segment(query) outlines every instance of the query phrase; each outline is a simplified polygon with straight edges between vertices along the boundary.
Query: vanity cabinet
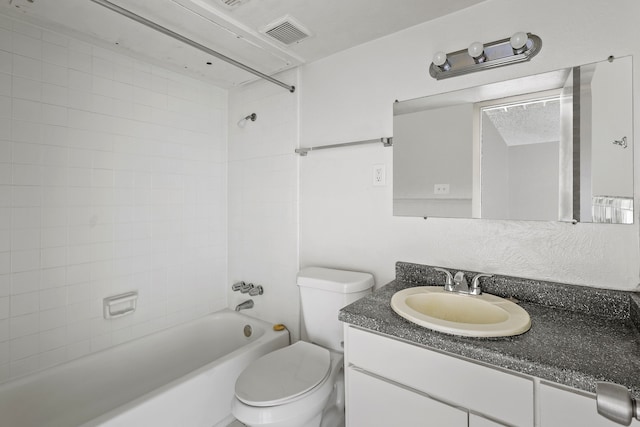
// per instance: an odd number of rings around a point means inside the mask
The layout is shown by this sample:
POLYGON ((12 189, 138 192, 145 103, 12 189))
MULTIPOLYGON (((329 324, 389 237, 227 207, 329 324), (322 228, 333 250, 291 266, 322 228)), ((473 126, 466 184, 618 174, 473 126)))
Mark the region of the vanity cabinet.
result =
MULTIPOLYGON (((507 426, 530 427, 617 427, 621 426, 597 414, 595 395, 524 375, 508 372, 472 361, 466 360, 392 338, 345 325, 346 402, 347 427, 374 426, 496 427, 507 426)), ((640 427, 640 422, 633 420, 630 426, 640 427)))
POLYGON ((421 347, 347 326, 345 330, 346 393, 347 405, 347 427, 400 425, 493 427, 505 425, 516 425, 520 427, 534 427, 534 382, 532 378, 511 374, 453 357, 421 347))

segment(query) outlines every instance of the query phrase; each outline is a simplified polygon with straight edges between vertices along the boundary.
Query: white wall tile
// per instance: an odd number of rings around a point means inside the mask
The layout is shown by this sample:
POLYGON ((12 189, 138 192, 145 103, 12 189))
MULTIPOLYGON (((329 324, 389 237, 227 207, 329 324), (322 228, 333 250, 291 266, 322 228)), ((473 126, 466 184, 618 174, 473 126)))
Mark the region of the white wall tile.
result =
POLYGON ((0 95, 3 96, 11 96, 12 94, 12 76, 8 74, 0 74, 0 95))
POLYGON ((31 229, 16 229, 12 230, 11 235, 11 249, 14 251, 22 251, 32 249, 40 249, 40 228, 33 228, 31 229))
POLYGON ((12 105, 12 118, 16 120, 28 122, 41 122, 42 118, 42 112, 43 104, 37 102, 26 100, 14 98, 12 105))
POLYGON ((87 43, 46 30, 0 18, 0 382, 142 336, 222 307, 219 296, 217 305, 208 303, 226 291, 226 229, 226 181, 209 179, 212 169, 216 178, 227 173, 223 157, 214 158, 209 152, 224 153, 226 125, 220 121, 211 123, 211 93, 220 96, 219 110, 226 110, 226 91, 87 43), (140 288, 140 316, 111 321, 102 320, 102 297, 140 288), (162 274, 152 274, 153 267, 164 269, 162 274), (183 159, 187 151, 192 157, 188 165, 183 159), (177 301, 167 311, 168 298, 177 301), (220 230, 214 237, 208 231, 212 229, 220 230), (187 194, 190 202, 183 206, 187 194))
POLYGON ((15 185, 27 185, 31 186, 36 185, 42 185, 42 167, 38 165, 30 164, 14 164, 12 174, 12 183, 15 185))
POLYGON ((11 362, 10 367, 10 373, 12 377, 18 377, 29 374, 37 370, 39 366, 39 360, 38 355, 34 355, 22 359, 11 362))
POLYGON ((42 35, 42 40, 45 42, 53 43, 53 44, 64 47, 69 47, 69 38, 65 36, 51 31, 43 30, 42 35))
POLYGON ((10 118, 11 117, 12 107, 11 98, 7 96, 0 96, 0 117, 10 118))
POLYGON ((27 250, 23 251, 12 251, 11 264, 11 272, 20 272, 27 271, 36 270, 40 268, 40 252, 37 250, 27 250))
POLYGON ((12 23, 12 28, 15 33, 28 36, 37 39, 42 39, 42 30, 36 26, 20 21, 15 21, 15 19, 12 23))
POLYGON ((12 48, 12 43, 13 33, 4 28, 0 28, 0 50, 11 52, 12 48))
POLYGON ((44 103, 56 105, 61 106, 68 106, 69 102, 68 90, 66 87, 48 83, 42 83, 42 94, 41 98, 44 103))
POLYGON ((39 330, 44 331, 64 326, 66 323, 66 306, 64 307, 60 307, 49 310, 40 311, 39 324, 39 330))
POLYGON ((8 274, 11 270, 10 265, 11 267, 11 253, 9 252, 3 252, 1 253, 0 254, 0 275, 8 274))
POLYGON ((89 54, 71 49, 69 51, 69 68, 74 70, 83 72, 88 73, 92 73, 92 56, 89 54))
POLYGON ((12 39, 12 51, 17 54, 36 59, 41 59, 42 55, 42 41, 38 38, 32 38, 32 37, 17 33, 14 33, 12 39))
POLYGON ((68 72, 67 68, 57 65, 49 63, 42 63, 42 82, 61 86, 65 87, 70 86, 71 77, 68 72))
MULTIPOLYGON (((9 321, 8 319, 0 320, 0 343, 5 342, 10 339, 10 334, 9 321)), ((3 353, 2 347, 0 349, 0 364, 4 364, 8 362, 8 346, 6 346, 6 353, 3 353)))
POLYGON ((47 42, 42 42, 42 60, 45 62, 54 64, 63 67, 68 67, 69 63, 69 57, 68 50, 66 47, 51 43, 47 42))
MULTIPOLYGON (((12 339, 29 336, 38 332, 39 322, 39 317, 37 312, 31 314, 12 316, 10 319, 10 334, 12 339)), ((29 355, 24 355, 21 357, 25 357, 29 355)), ((36 338, 36 344, 37 342, 37 336, 36 338)))
POLYGON ((27 56, 18 55, 14 54, 13 57, 12 72, 14 76, 18 76, 30 79, 32 80, 41 81, 43 76, 42 69, 42 62, 36 59, 25 57, 27 56))
POLYGON ((68 108, 56 105, 42 104, 41 110, 42 118, 42 122, 49 125, 62 126, 67 126, 67 109, 68 108))
POLYGON ((54 366, 67 361, 67 350, 65 347, 39 353, 38 360, 38 368, 43 369, 54 366))
MULTIPOLYGON (((32 292, 34 293, 29 293, 17 295, 12 296, 10 301, 11 307, 11 317, 20 316, 36 312, 39 310, 39 296, 37 292, 32 292)), ((35 323, 37 329, 37 320, 35 323)))
POLYGON ((8 297, 4 297, 0 298, 0 319, 5 319, 9 318, 10 314, 10 298, 8 297))
POLYGON ((36 270, 16 273, 11 274, 11 294, 13 295, 31 292, 33 292, 39 289, 40 275, 40 271, 36 270))
POLYGON ((10 353, 11 361, 16 361, 27 357, 32 356, 38 353, 38 334, 25 336, 10 340, 10 344, 11 348, 10 353))

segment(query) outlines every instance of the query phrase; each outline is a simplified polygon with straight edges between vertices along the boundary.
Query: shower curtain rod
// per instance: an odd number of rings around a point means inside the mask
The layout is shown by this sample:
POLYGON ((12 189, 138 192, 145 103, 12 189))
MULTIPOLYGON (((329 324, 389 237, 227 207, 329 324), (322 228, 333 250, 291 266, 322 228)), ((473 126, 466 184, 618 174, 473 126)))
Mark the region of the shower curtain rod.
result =
POLYGON ((130 11, 112 3, 106 0, 90 0, 93 2, 155 30, 202 51, 230 64, 286 89, 292 93, 295 92, 295 87, 282 82, 220 53, 166 28, 130 11))

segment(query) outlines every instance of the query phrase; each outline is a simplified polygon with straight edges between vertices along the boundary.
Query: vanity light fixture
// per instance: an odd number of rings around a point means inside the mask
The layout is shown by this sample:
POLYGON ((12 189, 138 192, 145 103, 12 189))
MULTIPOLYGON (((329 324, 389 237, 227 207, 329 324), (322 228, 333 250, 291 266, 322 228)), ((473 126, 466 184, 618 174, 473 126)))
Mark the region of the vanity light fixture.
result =
POLYGON ((429 69, 430 75, 438 80, 492 68, 504 66, 524 61, 528 61, 540 51, 542 44, 540 37, 530 33, 518 32, 508 38, 488 43, 475 42, 470 44, 468 49, 452 52, 447 54, 441 51, 435 53, 429 69))

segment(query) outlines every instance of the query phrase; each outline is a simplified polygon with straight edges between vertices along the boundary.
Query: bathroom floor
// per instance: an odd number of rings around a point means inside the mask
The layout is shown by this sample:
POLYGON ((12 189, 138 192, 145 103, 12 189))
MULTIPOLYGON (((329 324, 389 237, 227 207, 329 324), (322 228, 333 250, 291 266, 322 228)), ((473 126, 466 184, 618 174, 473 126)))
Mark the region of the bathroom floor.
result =
POLYGON ((237 421, 234 421, 226 427, 246 427, 245 425, 240 422, 236 420, 237 421))

